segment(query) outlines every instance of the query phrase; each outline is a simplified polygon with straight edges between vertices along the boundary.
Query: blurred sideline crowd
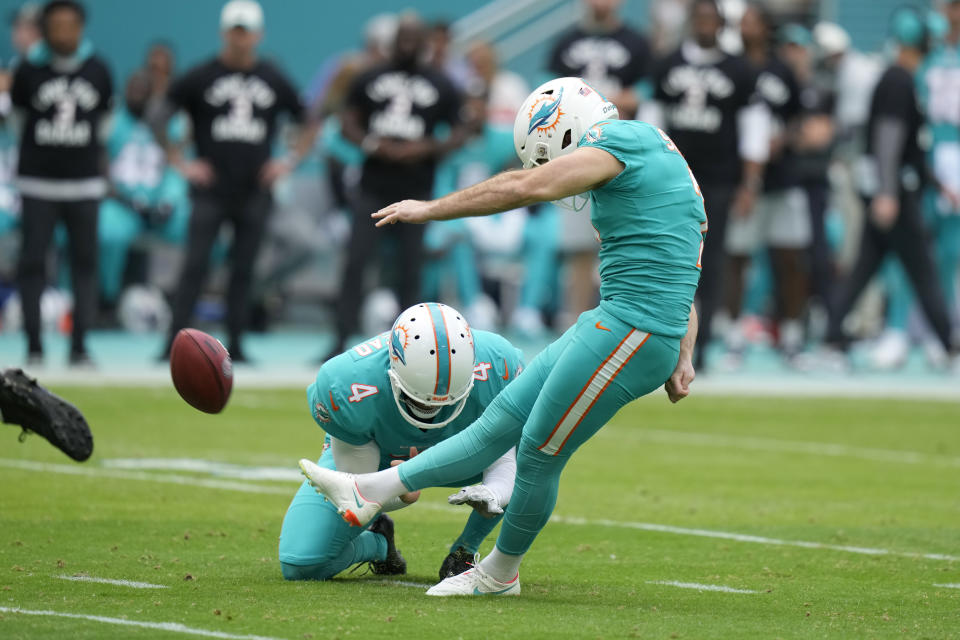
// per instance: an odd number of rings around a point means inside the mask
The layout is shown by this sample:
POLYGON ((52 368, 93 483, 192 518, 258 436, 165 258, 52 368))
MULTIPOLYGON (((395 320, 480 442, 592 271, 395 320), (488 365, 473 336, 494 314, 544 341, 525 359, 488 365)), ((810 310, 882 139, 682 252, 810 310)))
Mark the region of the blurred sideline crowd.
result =
POLYGON ((854 340, 870 339, 869 362, 883 370, 903 365, 915 343, 938 368, 960 340, 956 277, 960 258, 960 1, 939 2, 933 9, 903 7, 890 17, 889 44, 883 52, 859 53, 840 25, 816 21, 808 2, 751 3, 684 0, 651 2, 650 16, 622 15, 619 0, 583 0, 581 21, 555 40, 540 77, 526 78, 500 67, 494 45, 478 41, 456 50, 448 23, 425 23, 413 13, 373 16, 357 49, 324 61, 306 87, 294 87, 280 65, 256 53, 270 18, 254 0, 230 0, 211 29, 211 57, 193 68, 179 68, 173 47, 159 39, 147 48, 142 67, 127 78, 114 80, 85 34, 85 8, 71 0, 22 5, 9 19, 10 37, 18 56, 0 66, 0 332, 24 332, 28 362, 43 363, 43 331, 56 329, 71 335, 70 364, 91 366, 85 332, 100 327, 168 334, 195 323, 223 323, 233 359, 244 362, 243 334, 278 324, 303 324, 334 333, 333 355, 355 337, 387 329, 398 311, 424 298, 448 302, 464 312, 473 326, 537 337, 569 324, 598 299, 597 244, 588 213, 547 205, 472 219, 374 229, 368 214, 396 200, 436 198, 517 166, 512 134, 516 112, 532 88, 551 77, 579 75, 616 104, 622 119, 641 118, 664 128, 687 159, 704 195, 709 224, 699 296, 701 319, 700 368, 737 369, 753 344, 773 345, 792 368, 826 366, 854 340))

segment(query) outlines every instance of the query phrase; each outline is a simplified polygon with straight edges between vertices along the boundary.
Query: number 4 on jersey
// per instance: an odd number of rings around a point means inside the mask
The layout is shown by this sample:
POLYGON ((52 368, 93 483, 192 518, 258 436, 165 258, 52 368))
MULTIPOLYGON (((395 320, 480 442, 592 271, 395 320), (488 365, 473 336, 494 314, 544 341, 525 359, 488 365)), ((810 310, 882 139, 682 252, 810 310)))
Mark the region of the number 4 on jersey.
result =
POLYGON ((348 401, 352 403, 357 403, 368 397, 378 393, 378 389, 376 386, 357 383, 353 383, 351 386, 352 395, 348 397, 348 401))

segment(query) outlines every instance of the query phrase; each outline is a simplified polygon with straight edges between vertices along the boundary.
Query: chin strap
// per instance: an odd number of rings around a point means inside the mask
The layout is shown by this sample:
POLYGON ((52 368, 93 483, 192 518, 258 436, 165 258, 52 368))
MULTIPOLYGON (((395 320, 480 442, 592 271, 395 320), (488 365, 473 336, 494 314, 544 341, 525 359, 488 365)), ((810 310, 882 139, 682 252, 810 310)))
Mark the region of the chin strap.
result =
POLYGON ((417 406, 404 395, 402 399, 408 411, 418 418, 423 419, 430 419, 438 415, 442 407, 437 407, 428 409, 424 409, 417 406))

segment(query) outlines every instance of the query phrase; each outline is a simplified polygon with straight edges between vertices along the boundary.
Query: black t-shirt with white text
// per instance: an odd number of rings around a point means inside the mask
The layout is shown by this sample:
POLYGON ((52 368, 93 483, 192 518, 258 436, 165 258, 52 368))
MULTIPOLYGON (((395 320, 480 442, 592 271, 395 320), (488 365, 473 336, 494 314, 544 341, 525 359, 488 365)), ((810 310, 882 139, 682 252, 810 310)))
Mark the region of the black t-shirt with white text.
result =
MULTIPOLYGON (((458 122, 461 103, 460 95, 445 74, 432 68, 423 66, 407 70, 391 63, 369 69, 354 79, 347 96, 346 108, 357 110, 361 124, 369 135, 388 140, 413 141, 433 136, 436 126, 443 121, 454 127, 458 122)), ((412 163, 396 163, 368 156, 364 162, 360 184, 363 189, 385 197, 429 197, 432 188, 437 163, 433 159, 412 163)))
MULTIPOLYGON (((771 55, 764 66, 758 70, 756 85, 758 97, 766 103, 772 115, 778 134, 782 134, 794 124, 801 111, 800 88, 795 76, 790 68, 775 55, 771 55)), ((784 146, 776 156, 771 157, 766 166, 764 180, 764 188, 765 192, 781 191, 797 184, 796 159, 789 146, 784 146)))
POLYGON ((609 98, 621 90, 631 88, 650 74, 651 52, 648 42, 640 33, 625 25, 607 34, 592 33, 582 27, 576 27, 562 36, 555 44, 550 57, 549 70, 557 76, 579 76, 609 98))
POLYGON ((709 184, 737 184, 741 178, 742 166, 739 150, 739 136, 738 113, 755 99, 756 75, 744 58, 717 51, 715 59, 701 65, 689 62, 682 47, 660 62, 654 75, 655 99, 663 105, 667 131, 686 159, 698 181, 709 184))
POLYGON ((18 174, 25 177, 61 180, 80 180, 102 176, 104 171, 102 164, 103 146, 99 129, 111 106, 113 87, 108 69, 98 57, 92 55, 70 71, 58 71, 51 64, 35 65, 24 59, 16 68, 10 93, 12 105, 24 109, 25 115, 21 136, 18 174))
POLYGON ((192 69, 176 80, 168 90, 168 98, 173 105, 184 110, 191 118, 197 158, 208 160, 216 173, 212 191, 223 194, 249 193, 259 188, 258 174, 270 157, 279 114, 285 112, 298 122, 303 120, 305 111, 295 88, 273 64, 261 60, 248 70, 229 69, 217 57, 192 69))

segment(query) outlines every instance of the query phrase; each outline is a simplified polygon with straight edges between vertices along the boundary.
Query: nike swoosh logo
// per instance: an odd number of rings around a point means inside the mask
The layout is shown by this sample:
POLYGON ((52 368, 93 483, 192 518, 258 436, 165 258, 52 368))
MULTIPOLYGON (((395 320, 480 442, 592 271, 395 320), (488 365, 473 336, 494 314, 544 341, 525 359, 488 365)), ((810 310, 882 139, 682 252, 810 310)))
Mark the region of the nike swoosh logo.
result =
POLYGON ((505 380, 509 380, 509 370, 507 361, 504 359, 505 368, 505 372, 503 376, 501 377, 505 380))
POLYGON ((512 588, 512 585, 498 591, 490 591, 482 592, 476 587, 474 587, 474 595, 498 595, 504 593, 508 591, 512 588))
POLYGON ((612 330, 602 325, 600 321, 597 321, 595 325, 597 329, 606 331, 610 331, 612 330))
POLYGON ((329 394, 330 401, 332 410, 334 411, 338 411, 340 407, 336 404, 332 395, 332 391, 330 391, 329 394))
POLYGON ((353 496, 358 509, 362 509, 363 505, 360 501, 358 497, 358 493, 355 487, 353 490, 353 496))

